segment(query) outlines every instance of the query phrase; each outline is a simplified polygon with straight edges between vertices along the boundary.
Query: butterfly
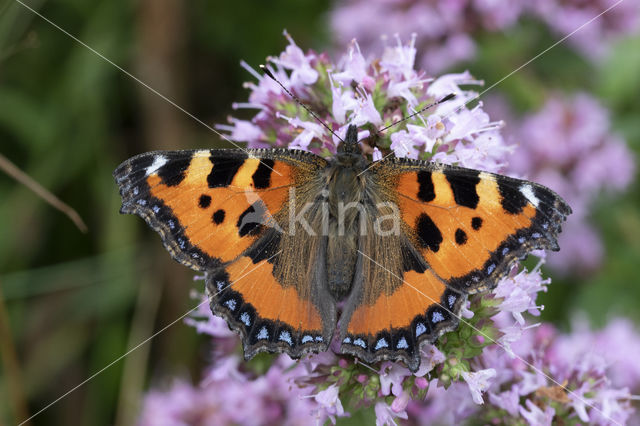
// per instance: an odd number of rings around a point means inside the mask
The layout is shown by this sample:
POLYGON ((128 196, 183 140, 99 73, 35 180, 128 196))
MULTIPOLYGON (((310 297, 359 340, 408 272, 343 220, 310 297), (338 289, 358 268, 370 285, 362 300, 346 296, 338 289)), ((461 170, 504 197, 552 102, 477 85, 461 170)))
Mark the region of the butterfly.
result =
POLYGON ((505 176, 433 162, 391 157, 371 162, 364 157, 357 139, 357 128, 351 125, 335 156, 328 160, 307 151, 282 149, 221 149, 148 152, 125 161, 113 172, 123 200, 121 212, 140 215, 159 235, 173 259, 204 274, 212 312, 226 320, 230 328, 240 335, 247 360, 262 351, 284 353, 294 358, 327 350, 334 339, 340 341, 339 351, 371 363, 383 360, 401 361, 413 372, 420 367, 420 344, 434 341, 444 333, 456 329, 467 296, 492 289, 517 261, 535 249, 559 250, 557 236, 571 208, 560 196, 542 185, 505 176))

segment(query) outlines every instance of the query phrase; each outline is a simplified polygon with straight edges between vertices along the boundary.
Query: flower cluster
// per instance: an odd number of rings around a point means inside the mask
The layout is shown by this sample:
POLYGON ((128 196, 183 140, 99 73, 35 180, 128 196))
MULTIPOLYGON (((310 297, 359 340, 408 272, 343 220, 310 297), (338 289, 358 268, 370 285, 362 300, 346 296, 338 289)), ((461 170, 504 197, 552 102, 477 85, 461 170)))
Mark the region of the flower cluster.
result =
POLYGON ((492 296, 507 295, 490 305, 502 311, 491 317, 495 310, 474 306, 475 313, 465 312, 466 320, 459 330, 446 336, 446 341, 423 347, 421 368, 414 374, 401 365, 385 362, 376 369, 330 352, 314 355, 296 362, 283 355, 246 363, 240 361, 238 340, 222 319, 211 315, 206 297, 186 323, 213 337, 213 365, 197 387, 179 379, 164 391, 153 391, 147 395, 139 424, 152 426, 167 424, 315 424, 349 415, 345 408, 356 409, 373 405, 378 424, 395 424, 397 419, 407 419, 416 424, 457 424, 472 418, 487 423, 517 423, 523 419, 530 425, 549 425, 560 419, 603 425, 635 423, 640 419, 632 410, 630 389, 640 389, 640 368, 635 355, 640 348, 640 336, 628 320, 616 319, 601 331, 592 332, 583 320, 576 320, 571 334, 562 334, 549 325, 526 325, 522 314, 527 311, 536 315, 535 297, 547 284, 537 269, 530 273, 522 272, 502 280, 492 296), (502 334, 495 344, 483 345, 481 340, 493 333, 502 334), (481 320, 491 318, 491 325, 480 328, 481 320))
MULTIPOLYGON (((291 43, 280 57, 272 59, 269 68, 273 75, 316 113, 342 139, 349 124, 354 124, 361 129, 359 139, 366 138, 362 148, 366 154, 377 155, 391 152, 400 157, 429 159, 492 171, 499 171, 505 166, 505 156, 512 151, 503 141, 499 131, 502 122, 492 122, 480 104, 470 110, 464 105, 476 96, 475 91, 461 90, 461 86, 478 86, 482 84, 468 73, 450 74, 434 79, 413 69, 416 53, 415 38, 404 46, 398 37, 395 46, 386 48, 381 58, 375 61, 366 61, 357 43, 351 43, 348 53, 334 66, 327 56, 312 53, 305 54, 285 32, 291 43), (383 133, 377 131, 451 94, 455 94, 455 98, 428 110, 383 133)), ((307 110, 297 103, 274 81, 243 64, 258 80, 258 84, 248 83, 251 92, 248 103, 234 104, 234 108, 250 108, 260 110, 251 121, 230 118, 230 125, 218 125, 219 129, 228 131, 231 139, 247 143, 249 147, 286 147, 307 150, 323 156, 329 156, 335 152, 339 139, 328 137, 324 128, 307 110)))
POLYGON ((309 395, 309 390, 295 385, 294 379, 305 374, 304 365, 296 363, 286 356, 275 357, 266 367, 258 362, 251 364, 243 363, 238 353, 238 338, 229 328, 224 320, 211 314, 207 298, 195 291, 191 296, 201 302, 185 321, 199 332, 213 337, 212 364, 197 387, 183 380, 177 380, 164 391, 152 391, 146 396, 139 422, 142 426, 185 424, 270 424, 303 425, 322 422, 335 413, 316 403, 314 397, 309 395))
MULTIPOLYGON (((213 337, 215 361, 199 387, 178 383, 166 393, 152 391, 145 402, 141 424, 162 424, 162 418, 175 419, 175 423, 211 423, 224 422, 258 424, 334 421, 366 406, 374 409, 378 424, 392 424, 401 418, 430 424, 454 416, 456 422, 475 416, 520 416, 535 425, 542 419, 566 421, 573 418, 588 419, 629 416, 629 393, 607 382, 601 363, 575 366, 552 344, 542 345, 537 333, 548 329, 529 324, 526 319, 540 315, 536 297, 548 284, 537 267, 530 271, 515 267, 490 294, 472 296, 463 310, 460 326, 431 345, 421 347, 421 368, 413 374, 401 364, 366 365, 351 357, 338 355, 332 350, 293 362, 288 357, 260 355, 248 363, 241 363, 236 339, 221 319, 211 316, 206 299, 188 323, 213 337), (571 392, 551 381, 554 377, 571 392)), ((445 75, 435 79, 414 70, 415 41, 386 48, 381 58, 367 62, 355 41, 336 65, 325 55, 302 51, 290 37, 286 51, 266 65, 274 76, 342 138, 349 124, 358 125, 363 152, 376 159, 388 154, 435 160, 493 171, 503 170, 512 151, 500 135, 501 123, 492 121, 479 104, 469 109, 464 104, 476 94, 462 88, 482 84, 467 73, 445 75), (378 130, 452 93, 457 96, 378 134, 378 130)), ((230 119, 230 124, 218 126, 236 140, 246 142, 250 147, 289 146, 327 156, 336 151, 337 142, 303 107, 295 101, 275 82, 244 65, 259 81, 246 85, 251 91, 249 102, 234 106, 258 110, 252 120, 230 119)))
POLYGON ((587 57, 595 59, 601 57, 612 40, 640 29, 640 5, 636 2, 621 2, 605 14, 586 25, 585 24, 615 4, 616 0, 548 0, 532 2, 503 0, 493 1, 479 0, 443 1, 425 0, 346 0, 338 3, 331 16, 333 29, 342 45, 356 37, 365 50, 379 43, 381 33, 398 34, 405 39, 413 33, 418 34, 419 65, 432 72, 439 72, 457 63, 471 60, 476 54, 476 45, 471 35, 486 32, 505 31, 516 23, 522 16, 533 17, 542 21, 560 37, 566 36, 583 26, 567 41, 587 57), (372 22, 385 22, 383 31, 372 22))
POLYGON ((568 424, 583 423, 598 425, 623 424, 636 424, 640 419, 631 406, 632 401, 638 399, 630 391, 640 387, 638 360, 632 359, 629 351, 640 346, 640 337, 628 320, 616 319, 603 330, 596 332, 590 330, 583 321, 577 322, 571 334, 561 334, 553 326, 546 324, 526 330, 513 348, 516 356, 512 357, 496 346, 489 347, 474 361, 491 370, 493 377, 490 385, 483 387, 488 395, 488 404, 482 405, 473 404, 466 398, 467 390, 460 384, 455 384, 446 391, 439 387, 429 394, 425 401, 413 401, 408 408, 409 415, 419 419, 420 424, 454 424, 471 417, 481 424, 521 424, 523 418, 529 425, 549 425, 559 423, 562 418, 568 424))
POLYGON ((525 118, 512 136, 519 146, 510 160, 510 172, 543 184, 555 190, 569 202, 574 212, 569 218, 559 239, 562 251, 549 258, 549 264, 557 270, 565 271, 581 269, 587 271, 599 265, 603 250, 598 234, 587 222, 590 208, 597 196, 622 190, 631 183, 635 170, 633 157, 623 140, 611 132, 607 111, 592 97, 584 92, 567 99, 557 96, 551 97, 540 111, 525 118))
POLYGON ((472 59, 476 52, 476 46, 470 34, 483 30, 500 31, 512 25, 520 16, 526 3, 521 1, 476 1, 468 0, 447 2, 428 0, 378 0, 374 1, 358 0, 340 1, 331 16, 332 26, 340 44, 343 45, 356 37, 364 49, 370 50, 380 42, 381 33, 396 34, 405 39, 417 33, 417 43, 420 53, 418 62, 421 67, 432 72, 439 72, 457 63, 472 59), (384 28, 370 24, 373 22, 384 22, 384 28))
POLYGON ((278 358, 264 374, 243 370, 238 356, 229 356, 225 358, 217 358, 214 365, 205 376, 200 385, 195 387, 186 381, 178 380, 166 391, 152 391, 146 397, 139 422, 141 426, 203 424, 272 424, 303 425, 321 423, 326 418, 318 409, 318 405, 301 389, 293 386, 289 378, 297 368, 292 360, 282 357, 278 358))

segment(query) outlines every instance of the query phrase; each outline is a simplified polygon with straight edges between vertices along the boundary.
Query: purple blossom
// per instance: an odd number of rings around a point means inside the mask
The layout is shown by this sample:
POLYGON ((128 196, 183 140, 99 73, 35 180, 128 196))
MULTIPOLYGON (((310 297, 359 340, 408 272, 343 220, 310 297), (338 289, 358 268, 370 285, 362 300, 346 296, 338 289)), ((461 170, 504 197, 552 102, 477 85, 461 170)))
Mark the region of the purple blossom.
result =
POLYGON ((624 320, 614 320, 609 327, 597 332, 591 331, 581 322, 571 334, 559 334, 550 324, 524 330, 521 338, 514 347, 516 358, 511 357, 496 345, 488 347, 473 363, 484 367, 491 379, 490 384, 479 380, 480 385, 475 385, 473 373, 462 374, 468 378, 471 374, 470 388, 474 388, 472 397, 460 387, 460 383, 454 383, 445 391, 431 383, 427 397, 422 404, 415 400, 410 404, 408 411, 411 419, 418 419, 426 424, 437 423, 456 423, 471 417, 482 423, 490 423, 497 409, 505 410, 500 421, 508 423, 524 420, 533 425, 557 423, 560 415, 578 418, 583 422, 598 425, 625 424, 633 418, 634 410, 630 402, 635 398, 625 385, 640 390, 640 380, 633 373, 630 378, 618 378, 613 370, 618 362, 620 370, 638 371, 638 363, 629 359, 624 355, 612 353, 616 346, 604 347, 601 342, 607 339, 628 339, 630 346, 623 349, 626 353, 640 344, 640 334, 629 327, 630 323, 624 320), (470 400, 481 398, 480 390, 488 392, 488 404, 477 405, 470 400), (552 407, 562 407, 563 415, 552 407), (625 360, 615 362, 616 358, 625 360))
POLYGON ((403 391, 402 383, 406 377, 410 376, 411 372, 407 368, 395 363, 385 362, 382 365, 379 373, 380 377, 381 389, 382 395, 388 395, 392 394, 399 397, 403 391))
POLYGON ((326 389, 319 392, 314 398, 317 403, 323 408, 325 412, 329 417, 331 421, 335 424, 335 418, 338 417, 344 416, 345 414, 342 404, 339 398, 339 387, 336 385, 331 385, 326 389))
POLYGON ((248 142, 254 140, 258 140, 262 139, 262 134, 260 128, 249 121, 244 120, 232 119, 232 125, 216 125, 217 129, 230 132, 229 138, 237 142, 248 142))
POLYGON ((473 400, 477 404, 483 404, 484 402, 482 397, 482 393, 487 390, 490 385, 490 380, 497 375, 496 370, 492 368, 487 369, 474 372, 462 372, 462 377, 467 383, 469 387, 473 400))
POLYGON ((277 117, 285 120, 294 128, 302 130, 293 140, 289 145, 290 148, 295 149, 307 150, 308 147, 312 140, 312 139, 321 137, 324 133, 324 130, 320 124, 315 122, 303 121, 296 117, 290 118, 278 113, 277 117))
POLYGON ((369 123, 380 125, 382 121, 380 114, 376 109, 371 95, 367 93, 361 93, 356 108, 354 108, 355 113, 352 119, 352 124, 359 126, 369 123))
POLYGON ((403 411, 398 412, 394 411, 392 407, 388 405, 384 402, 377 402, 374 407, 376 418, 376 426, 391 425, 395 425, 398 423, 393 419, 397 418, 408 419, 407 412, 403 411))
POLYGON ((473 401, 468 387, 465 383, 455 382, 445 389, 436 379, 431 383, 425 400, 413 400, 409 405, 407 409, 410 419, 420 425, 441 424, 460 424, 478 412, 478 405, 473 401))
POLYGON ((353 81, 363 85, 368 90, 372 90, 375 84, 375 79, 367 73, 369 65, 361 53, 359 45, 355 41, 351 41, 348 54, 342 59, 341 63, 343 70, 332 77, 343 85, 349 85, 353 81))
POLYGON ((551 279, 542 279, 538 265, 534 270, 530 272, 523 270, 513 277, 507 277, 500 282, 494 291, 494 295, 502 300, 499 307, 501 312, 510 312, 520 325, 524 325, 525 321, 522 313, 527 312, 538 317, 539 311, 535 304, 537 294, 541 291, 546 291, 551 279))
POLYGON ((521 407, 520 404, 520 388, 516 385, 505 391, 501 392, 497 394, 493 393, 489 393, 489 399, 490 403, 498 408, 502 409, 506 411, 512 416, 517 416, 521 407))
POLYGON ((444 354, 434 345, 429 344, 421 346, 421 363, 418 371, 413 374, 417 377, 422 377, 433 370, 435 366, 440 364, 444 362, 446 358, 444 354))
POLYGON ((191 294, 191 298, 199 302, 196 308, 184 321, 187 324, 194 327, 200 333, 204 333, 222 339, 227 338, 231 338, 235 339, 236 335, 229 328, 226 322, 221 318, 213 315, 209 306, 209 299, 205 296, 193 291, 191 294))
POLYGON ((278 363, 274 364, 266 375, 252 378, 237 369, 239 363, 225 358, 222 362, 224 367, 213 368, 199 386, 195 387, 179 379, 165 391, 151 391, 145 399, 138 424, 145 426, 188 424, 239 424, 266 425, 275 423, 292 425, 313 423, 325 419, 324 415, 312 399, 306 397, 305 391, 292 386, 293 373, 289 372, 278 363))
MULTIPOLYGON (((410 401, 410 396, 408 392, 403 391, 400 395, 395 398, 390 406, 392 411, 397 414, 404 413, 409 401, 410 401)), ((406 412, 404 415, 406 416, 406 412)))
POLYGON ((420 151, 416 148, 415 143, 415 139, 409 135, 410 134, 406 131, 395 132, 391 137, 392 142, 390 146, 391 150, 399 157, 404 157, 408 158, 417 159, 419 155, 420 151))
MULTIPOLYGON (((290 45, 287 51, 272 61, 277 67, 267 65, 285 85, 290 83, 291 90, 304 101, 310 92, 318 90, 331 95, 324 102, 332 113, 321 118, 340 135, 345 133, 348 125, 383 127, 454 92, 455 98, 412 118, 404 124, 386 132, 375 148, 362 144, 365 152, 372 155, 374 149, 391 151, 400 157, 425 158, 498 172, 511 151, 500 135, 501 122, 492 122, 479 104, 469 111, 464 103, 474 98, 475 92, 460 89, 460 85, 482 85, 481 81, 474 79, 468 72, 446 75, 433 79, 414 69, 415 49, 413 40, 403 45, 398 37, 395 45, 386 47, 381 60, 373 65, 373 61, 365 59, 355 41, 351 43, 347 54, 337 61, 337 66, 329 62, 326 56, 310 52, 304 55, 289 36, 290 45), (311 84, 299 79, 297 86, 291 82, 292 77, 283 72, 315 65, 326 73, 327 79, 310 78, 311 84), (373 102, 374 95, 381 102, 395 104, 399 98, 406 104, 386 109, 381 113, 373 102), (328 82, 330 87, 317 87, 320 82, 328 82), (352 80, 361 84, 356 87, 351 86, 352 80)), ((325 129, 296 104, 280 89, 265 81, 269 77, 262 77, 245 65, 252 75, 259 77, 259 84, 247 83, 252 92, 249 97, 251 106, 259 110, 250 127, 244 122, 232 118, 230 125, 220 127, 232 134, 238 134, 251 146, 287 146, 325 155, 334 152, 338 141, 325 136, 325 129), (292 111, 297 111, 297 116, 292 116, 292 111)), ((366 139, 368 133, 359 135, 366 139)))
POLYGON ((525 402, 527 407, 520 407, 519 410, 522 416, 530 425, 535 426, 550 426, 554 417, 555 413, 554 407, 548 406, 544 407, 544 410, 541 409, 530 400, 527 399, 525 402))
POLYGON ((372 154, 372 161, 378 161, 382 160, 383 157, 381 151, 376 147, 375 147, 372 154))
POLYGON ((292 70, 289 81, 292 87, 296 87, 300 86, 313 84, 318 78, 318 73, 311 65, 310 57, 304 54, 302 50, 296 45, 294 41, 288 33, 284 30, 284 34, 289 42, 289 44, 281 55, 276 58, 271 58, 272 62, 286 69, 292 70))

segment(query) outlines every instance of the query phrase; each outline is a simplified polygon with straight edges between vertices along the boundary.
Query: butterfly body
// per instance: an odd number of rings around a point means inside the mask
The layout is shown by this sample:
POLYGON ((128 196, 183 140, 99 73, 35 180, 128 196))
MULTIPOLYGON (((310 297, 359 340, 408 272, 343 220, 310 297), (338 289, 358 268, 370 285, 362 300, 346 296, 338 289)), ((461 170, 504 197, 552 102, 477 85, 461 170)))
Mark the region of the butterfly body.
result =
POLYGON ((329 166, 328 180, 323 192, 327 194, 328 212, 328 231, 325 236, 326 240, 326 263, 329 291, 337 301, 344 299, 350 291, 355 276, 358 253, 358 232, 361 220, 359 207, 363 207, 366 202, 363 196, 367 186, 367 177, 363 173, 368 164, 362 155, 357 142, 357 133, 353 127, 344 142, 339 146, 337 155, 329 166), (344 208, 353 206, 356 208, 344 208))
POLYGON ((327 350, 333 338, 340 340, 340 350, 370 362, 386 359, 402 361, 415 372, 420 362, 419 349, 422 342, 431 342, 458 325, 458 315, 467 295, 489 290, 508 272, 515 261, 534 249, 557 249, 557 233, 570 208, 559 196, 541 185, 490 173, 415 160, 391 158, 371 163, 362 156, 355 127, 351 125, 334 158, 327 160, 308 152, 292 150, 211 150, 154 152, 138 155, 120 165, 114 173, 123 199, 122 212, 141 215, 160 235, 175 260, 204 273, 213 312, 224 318, 241 337, 247 359, 261 351, 284 352, 295 358, 308 353, 327 350))

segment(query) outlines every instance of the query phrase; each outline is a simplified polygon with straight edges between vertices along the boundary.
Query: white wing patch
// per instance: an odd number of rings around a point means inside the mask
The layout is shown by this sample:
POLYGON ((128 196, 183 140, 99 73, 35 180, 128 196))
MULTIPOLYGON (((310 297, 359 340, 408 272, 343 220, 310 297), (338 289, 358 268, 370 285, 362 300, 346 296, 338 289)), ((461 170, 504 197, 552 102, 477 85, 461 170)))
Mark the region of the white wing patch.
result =
POLYGON ((167 163, 168 159, 165 157, 161 155, 156 155, 153 162, 146 170, 146 176, 148 176, 155 173, 156 172, 163 166, 167 163))
POLYGON ((528 184, 524 184, 520 187, 520 191, 525 197, 533 206, 537 208, 539 204, 539 199, 535 196, 532 186, 528 184))

